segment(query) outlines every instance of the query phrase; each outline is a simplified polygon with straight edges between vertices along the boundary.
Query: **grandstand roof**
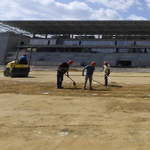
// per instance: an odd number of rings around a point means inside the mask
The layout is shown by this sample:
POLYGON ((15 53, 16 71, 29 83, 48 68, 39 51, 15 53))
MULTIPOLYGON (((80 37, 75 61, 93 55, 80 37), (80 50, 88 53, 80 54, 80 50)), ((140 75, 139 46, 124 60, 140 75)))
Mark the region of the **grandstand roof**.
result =
POLYGON ((87 20, 89 21, 83 20, 84 21, 76 20, 64 20, 60 21, 56 20, 48 21, 41 21, 37 20, 33 21, 5 21, 1 20, 0 22, 4 24, 2 25, 9 25, 9 26, 17 28, 24 31, 29 32, 32 34, 53 34, 51 35, 60 34, 91 34, 89 35, 97 34, 104 35, 102 34, 109 35, 113 34, 116 35, 122 35, 126 34, 131 35, 140 35, 138 34, 145 35, 149 35, 150 33, 150 21, 104 21, 100 21, 92 20, 94 21, 87 20))

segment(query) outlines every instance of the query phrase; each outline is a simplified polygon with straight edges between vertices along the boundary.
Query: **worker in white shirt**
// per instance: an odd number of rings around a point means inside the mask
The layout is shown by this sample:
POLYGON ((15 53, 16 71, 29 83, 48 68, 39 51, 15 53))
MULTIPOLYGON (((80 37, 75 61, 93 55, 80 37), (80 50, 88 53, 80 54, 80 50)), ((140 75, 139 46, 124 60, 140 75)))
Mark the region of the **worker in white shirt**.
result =
POLYGON ((108 77, 110 73, 110 66, 107 61, 105 61, 103 66, 101 72, 104 72, 105 86, 108 86, 108 77))

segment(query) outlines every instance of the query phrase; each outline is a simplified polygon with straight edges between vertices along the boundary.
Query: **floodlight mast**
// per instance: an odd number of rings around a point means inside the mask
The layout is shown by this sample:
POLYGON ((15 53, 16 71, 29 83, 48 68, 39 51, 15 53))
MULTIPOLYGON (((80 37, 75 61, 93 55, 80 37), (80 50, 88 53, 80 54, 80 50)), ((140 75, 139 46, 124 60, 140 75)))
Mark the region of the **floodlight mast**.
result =
POLYGON ((20 47, 21 37, 22 39, 22 34, 20 34, 18 45, 17 50, 17 54, 15 59, 15 63, 17 60, 20 47))

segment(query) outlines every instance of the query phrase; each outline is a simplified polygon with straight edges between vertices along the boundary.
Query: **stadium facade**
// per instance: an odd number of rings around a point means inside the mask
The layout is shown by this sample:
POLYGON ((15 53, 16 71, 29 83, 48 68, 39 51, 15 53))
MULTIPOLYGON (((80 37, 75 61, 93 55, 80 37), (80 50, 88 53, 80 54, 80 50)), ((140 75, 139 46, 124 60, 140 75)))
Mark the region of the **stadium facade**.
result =
POLYGON ((0 50, 1 54, 0 60, 1 62, 8 61, 14 57, 16 50, 22 51, 26 51, 27 54, 29 50, 35 51, 32 54, 32 64, 37 65, 56 65, 60 62, 70 59, 74 60, 74 65, 79 66, 86 65, 92 61, 96 62, 97 66, 102 66, 104 61, 108 61, 111 66, 117 66, 146 67, 150 67, 150 21, 0 21, 0 25, 2 29, 0 35, 0 50))

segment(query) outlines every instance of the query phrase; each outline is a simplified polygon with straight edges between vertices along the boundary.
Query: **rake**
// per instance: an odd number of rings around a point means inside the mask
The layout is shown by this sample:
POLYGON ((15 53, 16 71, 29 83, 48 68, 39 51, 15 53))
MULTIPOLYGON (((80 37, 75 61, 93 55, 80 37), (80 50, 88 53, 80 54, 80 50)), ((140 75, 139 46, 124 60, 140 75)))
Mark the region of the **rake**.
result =
MULTIPOLYGON (((106 75, 107 77, 111 82, 111 83, 115 83, 117 82, 112 82, 112 80, 109 76, 106 75)), ((105 75, 104 71, 103 74, 105 75)))
MULTIPOLYGON (((103 85, 103 84, 93 79, 92 80, 94 81, 102 85, 103 85)), ((87 78, 89 78, 88 76, 87 78)))
POLYGON ((93 79, 92 80, 94 81, 102 85, 103 85, 103 84, 93 79))
POLYGON ((76 86, 76 85, 75 81, 65 74, 70 80, 72 80, 74 86, 76 86))

